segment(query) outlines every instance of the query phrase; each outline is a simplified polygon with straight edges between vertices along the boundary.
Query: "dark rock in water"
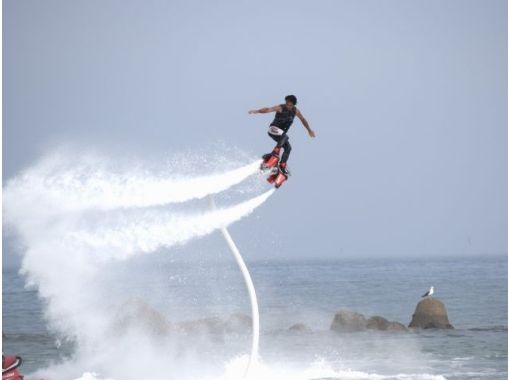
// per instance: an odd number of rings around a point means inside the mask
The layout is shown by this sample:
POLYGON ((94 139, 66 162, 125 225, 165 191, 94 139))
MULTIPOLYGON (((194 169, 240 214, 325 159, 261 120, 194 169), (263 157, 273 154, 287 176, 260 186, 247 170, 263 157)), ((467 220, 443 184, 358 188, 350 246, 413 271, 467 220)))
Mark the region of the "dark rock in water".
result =
POLYGON ((177 325, 178 330, 188 333, 205 334, 223 334, 225 331, 225 322, 218 318, 205 318, 201 319, 182 322, 177 325))
POLYGON ((312 329, 308 326, 302 323, 297 323, 291 326, 290 326, 288 330, 293 332, 297 332, 304 333, 312 332, 312 329))
POLYGON ((366 328, 368 329, 384 331, 407 331, 407 328, 402 324, 398 322, 394 321, 389 321, 385 318, 380 316, 371 316, 367 321, 366 328))
POLYGON ((373 330, 393 332, 405 332, 409 330, 401 323, 394 321, 389 321, 385 318, 381 316, 373 316, 367 319, 365 318, 363 314, 347 310, 341 310, 335 314, 335 315, 332 323, 330 329, 338 332, 353 332, 369 330, 373 330))
POLYGON ((236 313, 237 314, 232 314, 229 318, 225 323, 225 328, 226 332, 231 333, 243 333, 250 332, 252 328, 252 318, 246 314, 236 313))
POLYGON ((232 314, 227 320, 214 317, 195 320, 185 321, 173 324, 168 321, 164 316, 141 299, 132 299, 121 305, 117 312, 111 331, 116 334, 124 334, 131 330, 140 330, 147 334, 161 337, 174 332, 179 332, 187 334, 200 334, 221 335, 229 333, 250 333, 252 325, 252 318, 244 314, 232 314))
POLYGON ((182 322, 177 325, 178 330, 188 333, 207 334, 216 334, 214 335, 230 333, 244 333, 251 332, 252 320, 250 316, 243 314, 233 314, 226 320, 214 317, 182 322))
POLYGON ((129 330, 134 329, 142 330, 146 333, 157 336, 161 336, 166 334, 171 330, 171 325, 163 315, 142 300, 138 299, 131 299, 123 304, 118 310, 116 314, 112 331, 118 333, 124 333, 129 330))
POLYGON ((431 297, 427 297, 419 302, 417 305, 408 328, 418 328, 427 329, 431 328, 444 329, 453 329, 453 326, 449 322, 445 305, 438 299, 431 297))
POLYGON ((394 321, 390 321, 386 329, 386 331, 399 332, 407 332, 408 330, 406 326, 401 323, 394 321))
POLYGON ((347 310, 339 310, 335 315, 332 323, 330 329, 334 331, 341 332, 351 332, 362 331, 366 329, 366 319, 362 314, 355 312, 347 310))
POLYGON ((372 316, 367 320, 366 327, 368 329, 381 330, 385 330, 387 329, 390 322, 386 319, 380 316, 372 316))

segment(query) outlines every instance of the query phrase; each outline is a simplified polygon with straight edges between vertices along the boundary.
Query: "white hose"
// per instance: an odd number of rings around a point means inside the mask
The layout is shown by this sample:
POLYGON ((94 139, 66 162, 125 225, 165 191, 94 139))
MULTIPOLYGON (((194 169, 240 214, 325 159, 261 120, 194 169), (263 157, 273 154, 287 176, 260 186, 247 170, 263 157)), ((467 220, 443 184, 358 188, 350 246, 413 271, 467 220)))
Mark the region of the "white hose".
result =
MULTIPOLYGON (((250 358, 242 378, 245 378, 252 367, 256 362, 258 358, 259 332, 259 312, 257 299, 255 289, 247 267, 236 245, 226 227, 221 227, 221 231, 224 238, 240 269, 242 273, 249 295, 251 307, 252 321, 252 342, 250 358)), ((211 210, 215 210, 216 207, 213 195, 209 195, 209 202, 211 210)))

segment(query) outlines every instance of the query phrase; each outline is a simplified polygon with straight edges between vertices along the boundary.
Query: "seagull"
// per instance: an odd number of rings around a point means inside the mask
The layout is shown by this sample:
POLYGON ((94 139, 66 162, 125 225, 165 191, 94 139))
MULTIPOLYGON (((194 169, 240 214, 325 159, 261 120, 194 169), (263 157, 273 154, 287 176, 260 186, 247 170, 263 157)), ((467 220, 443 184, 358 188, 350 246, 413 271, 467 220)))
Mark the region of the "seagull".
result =
POLYGON ((432 285, 429 290, 424 294, 423 293, 422 298, 424 297, 431 296, 432 296, 434 292, 434 288, 432 285))

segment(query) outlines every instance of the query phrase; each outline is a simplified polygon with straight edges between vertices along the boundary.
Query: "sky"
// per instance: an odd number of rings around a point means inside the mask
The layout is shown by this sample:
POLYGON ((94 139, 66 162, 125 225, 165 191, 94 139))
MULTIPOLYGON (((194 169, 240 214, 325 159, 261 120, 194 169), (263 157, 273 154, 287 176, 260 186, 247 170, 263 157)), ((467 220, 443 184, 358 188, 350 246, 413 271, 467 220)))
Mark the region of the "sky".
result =
POLYGON ((253 215, 230 228, 248 259, 353 258, 500 255, 507 251, 507 1, 468 0, 234 1, 73 0, 3 0, 3 181, 10 179, 55 146, 72 143, 110 152, 130 152, 141 157, 171 156, 184 150, 202 150, 222 144, 255 156, 268 152, 274 144, 265 134, 271 115, 248 115, 247 110, 282 103, 285 95, 293 93, 298 97, 298 106, 318 136, 311 140, 297 119, 289 134, 293 149, 289 162, 293 177, 253 215))

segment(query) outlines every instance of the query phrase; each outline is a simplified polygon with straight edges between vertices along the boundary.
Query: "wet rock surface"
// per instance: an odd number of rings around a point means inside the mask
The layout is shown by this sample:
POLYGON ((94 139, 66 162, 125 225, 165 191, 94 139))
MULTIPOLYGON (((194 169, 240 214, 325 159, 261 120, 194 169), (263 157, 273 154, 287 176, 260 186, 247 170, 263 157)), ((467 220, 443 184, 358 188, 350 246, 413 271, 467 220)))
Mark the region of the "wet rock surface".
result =
POLYGON ((446 306, 439 299, 431 297, 427 297, 419 302, 417 305, 408 328, 414 328, 429 329, 433 328, 440 329, 451 329, 455 328, 450 323, 447 314, 446 306))

